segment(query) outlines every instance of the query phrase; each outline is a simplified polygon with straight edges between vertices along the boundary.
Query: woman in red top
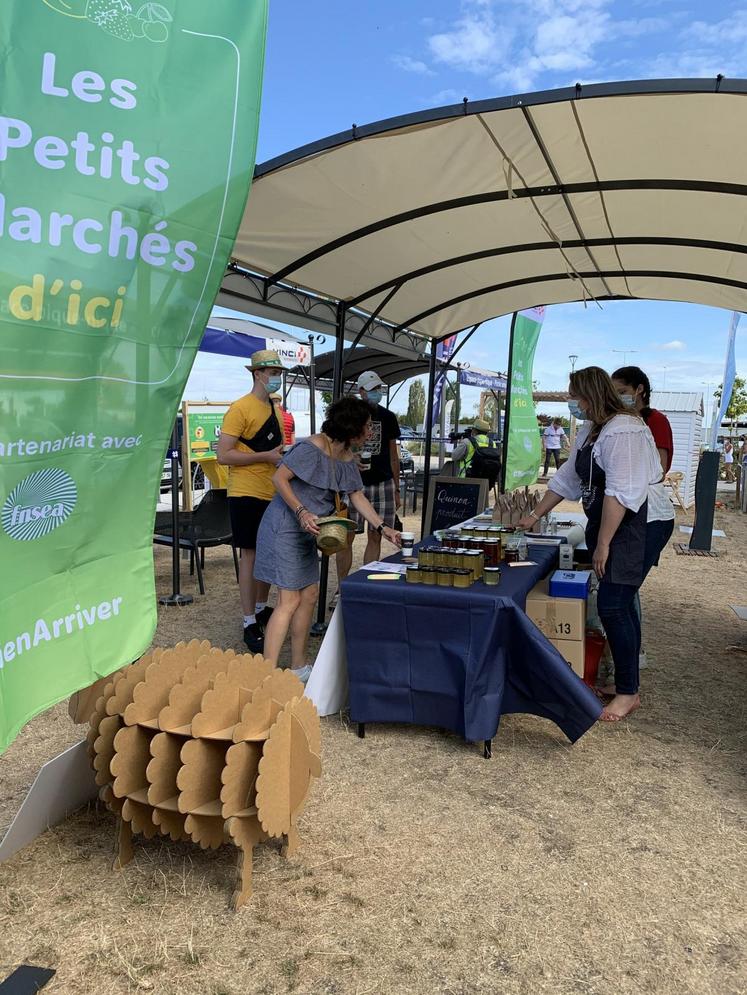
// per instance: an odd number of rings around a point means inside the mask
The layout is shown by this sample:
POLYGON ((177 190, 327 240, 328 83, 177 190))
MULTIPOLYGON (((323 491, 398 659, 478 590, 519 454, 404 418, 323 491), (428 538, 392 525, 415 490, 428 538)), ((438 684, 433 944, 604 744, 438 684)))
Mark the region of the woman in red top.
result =
MULTIPOLYGON (((647 376, 639 367, 630 366, 621 368, 610 374, 613 384, 623 402, 637 411, 646 423, 653 436, 662 465, 662 480, 671 467, 673 455, 673 437, 670 422, 664 414, 650 406, 651 385, 647 376)), ((646 545, 644 561, 644 579, 652 567, 658 564, 660 555, 670 539, 674 528, 674 507, 661 481, 649 487, 646 545)))

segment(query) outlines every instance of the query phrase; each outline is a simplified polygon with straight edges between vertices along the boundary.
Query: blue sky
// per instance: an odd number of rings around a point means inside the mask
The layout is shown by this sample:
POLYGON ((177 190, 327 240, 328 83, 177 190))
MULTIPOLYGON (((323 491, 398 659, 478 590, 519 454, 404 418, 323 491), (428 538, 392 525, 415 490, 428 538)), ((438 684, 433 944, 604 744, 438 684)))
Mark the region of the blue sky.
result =
MULTIPOLYGON (((747 76, 747 8, 721 2, 687 4, 678 0, 457 0, 380 0, 376 4, 350 0, 319 0, 311 5, 292 0, 271 0, 258 154, 260 162, 311 140, 364 123, 433 106, 524 91, 609 80, 663 77, 747 76)), ((624 362, 620 350, 628 350, 628 361, 644 367, 657 388, 704 391, 721 380, 729 314, 713 308, 655 302, 606 302, 602 311, 596 306, 566 305, 548 309, 534 372, 544 390, 564 387, 570 353, 579 355, 578 365, 599 364, 611 370, 624 362)), ((475 365, 502 370, 506 368, 509 318, 485 323, 459 356, 475 365)), ((241 389, 243 373, 238 362, 199 356, 189 388, 214 396, 225 375, 223 394, 241 389)), ((737 367, 742 376, 747 373, 747 317, 737 335, 737 367)))

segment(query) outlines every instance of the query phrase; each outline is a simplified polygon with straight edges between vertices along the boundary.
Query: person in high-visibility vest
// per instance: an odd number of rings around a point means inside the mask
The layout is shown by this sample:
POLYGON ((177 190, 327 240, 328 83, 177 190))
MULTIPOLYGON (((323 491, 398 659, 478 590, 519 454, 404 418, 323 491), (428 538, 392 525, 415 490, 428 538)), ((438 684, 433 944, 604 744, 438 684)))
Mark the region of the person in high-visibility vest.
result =
POLYGON ((478 418, 473 424, 470 435, 461 440, 455 447, 452 454, 453 463, 458 469, 457 476, 466 477, 477 447, 490 447, 490 441, 488 435, 490 428, 489 422, 478 418))

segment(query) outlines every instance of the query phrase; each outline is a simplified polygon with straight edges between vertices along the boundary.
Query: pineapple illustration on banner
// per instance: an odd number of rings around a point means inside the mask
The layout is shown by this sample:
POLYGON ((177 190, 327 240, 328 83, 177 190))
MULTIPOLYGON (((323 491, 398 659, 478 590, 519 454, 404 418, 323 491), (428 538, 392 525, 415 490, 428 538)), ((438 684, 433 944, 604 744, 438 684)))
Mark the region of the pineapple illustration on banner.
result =
POLYGON ((162 3, 148 2, 135 7, 127 0, 42 0, 45 5, 56 11, 69 17, 88 20, 109 34, 123 41, 129 41, 140 38, 156 43, 165 43, 169 36, 169 27, 173 20, 171 13, 162 3))

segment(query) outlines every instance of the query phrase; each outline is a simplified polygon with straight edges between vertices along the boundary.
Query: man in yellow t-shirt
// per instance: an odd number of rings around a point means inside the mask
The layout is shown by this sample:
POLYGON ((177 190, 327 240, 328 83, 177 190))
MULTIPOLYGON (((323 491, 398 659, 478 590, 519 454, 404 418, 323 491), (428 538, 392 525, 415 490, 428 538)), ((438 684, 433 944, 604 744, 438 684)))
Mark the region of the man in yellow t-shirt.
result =
POLYGON ((224 417, 217 449, 217 463, 228 466, 228 500, 234 543, 240 549, 239 586, 244 622, 244 642, 253 653, 262 652, 265 627, 273 611, 267 605, 269 585, 255 580, 253 574, 258 530, 263 515, 275 493, 272 477, 282 457, 283 423, 269 396, 280 388, 282 367, 277 351, 261 350, 253 354, 251 364, 247 367, 254 377, 253 390, 233 403, 224 417))

